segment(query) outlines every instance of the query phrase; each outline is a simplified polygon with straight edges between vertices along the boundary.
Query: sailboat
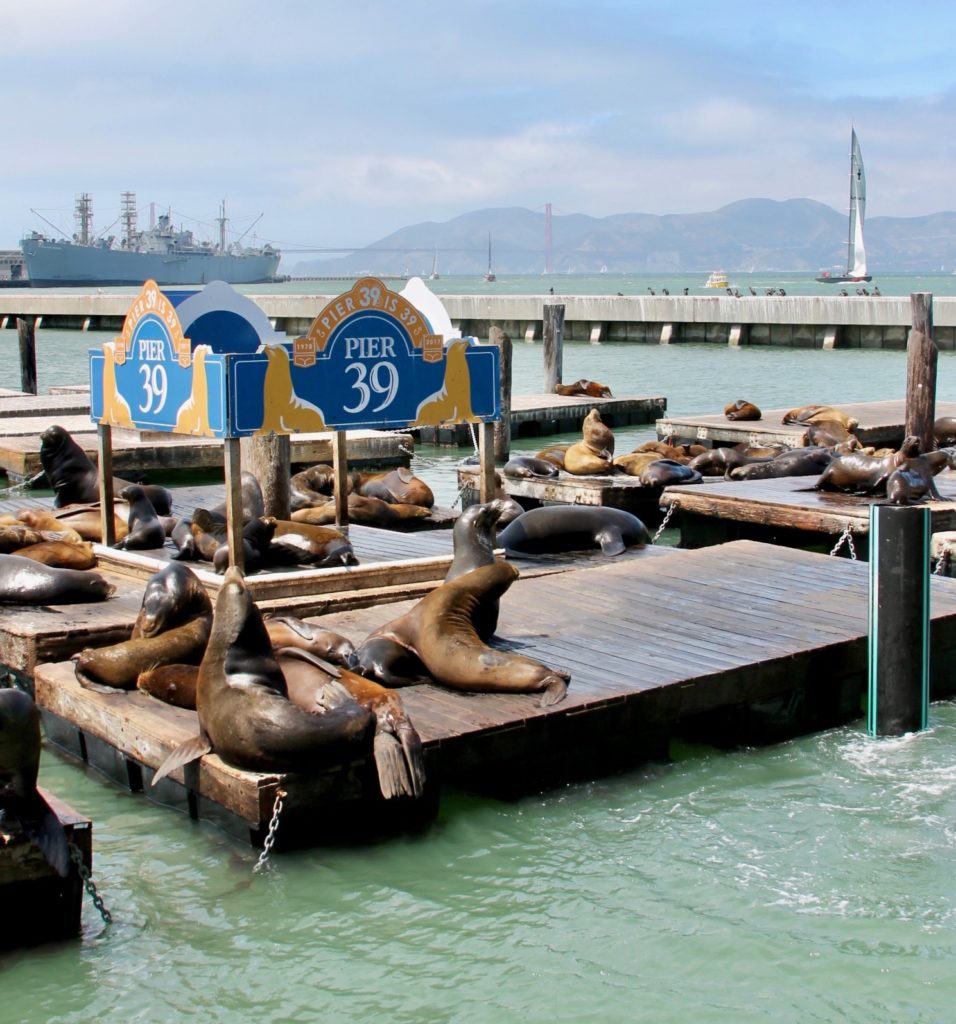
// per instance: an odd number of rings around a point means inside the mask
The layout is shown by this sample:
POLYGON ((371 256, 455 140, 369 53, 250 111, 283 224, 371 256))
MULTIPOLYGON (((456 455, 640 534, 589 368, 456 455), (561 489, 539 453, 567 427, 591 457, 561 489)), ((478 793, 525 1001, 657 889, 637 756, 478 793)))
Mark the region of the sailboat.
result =
POLYGON ((488 269, 483 279, 487 282, 496 282, 496 275, 492 272, 491 255, 491 236, 489 231, 488 240, 488 269))
POLYGON ((432 271, 429 275, 429 280, 436 280, 440 279, 437 264, 437 245, 435 248, 434 254, 432 271))
POLYGON ((866 200, 866 183, 862 156, 855 130, 851 128, 850 183, 850 192, 847 265, 845 274, 833 274, 828 271, 823 271, 816 281, 824 283, 857 282, 870 281, 872 276, 868 274, 863 237, 863 229, 866 200))

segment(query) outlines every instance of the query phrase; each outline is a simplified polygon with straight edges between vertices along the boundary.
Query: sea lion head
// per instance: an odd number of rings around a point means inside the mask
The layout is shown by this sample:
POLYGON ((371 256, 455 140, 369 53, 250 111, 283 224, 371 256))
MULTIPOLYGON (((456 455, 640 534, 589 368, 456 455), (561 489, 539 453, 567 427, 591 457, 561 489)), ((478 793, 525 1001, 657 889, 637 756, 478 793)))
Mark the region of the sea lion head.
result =
POLYGON ((196 576, 189 567, 180 562, 172 561, 150 577, 147 582, 140 611, 134 627, 134 636, 151 637, 191 620, 199 615, 212 615, 212 602, 196 576))

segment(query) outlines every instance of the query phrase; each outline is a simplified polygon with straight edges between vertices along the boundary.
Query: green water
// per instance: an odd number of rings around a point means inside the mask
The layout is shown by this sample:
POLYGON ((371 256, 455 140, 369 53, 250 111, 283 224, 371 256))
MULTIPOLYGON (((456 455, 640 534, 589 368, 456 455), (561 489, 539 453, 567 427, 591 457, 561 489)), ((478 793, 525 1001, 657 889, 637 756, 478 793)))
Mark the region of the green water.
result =
MULTIPOLYGON (((672 763, 504 803, 454 791, 443 793, 439 819, 422 834, 359 847, 328 847, 273 857, 264 873, 252 875, 256 853, 208 826, 124 792, 52 751, 45 751, 41 782, 95 821, 95 877, 116 923, 106 929, 87 899, 82 938, 64 945, 0 956, 0 1022, 164 1021, 265 1022, 336 1020, 407 1022, 735 1022, 952 1022, 956 1001, 956 702, 932 705, 930 731, 900 740, 870 740, 859 725, 759 750, 674 749, 672 763)), ((716 411, 739 397, 770 407, 900 398, 905 388, 905 354, 884 351, 573 344, 564 349, 564 380, 590 377, 610 384, 617 395, 665 395, 671 415, 716 411)), ((39 387, 87 379, 85 353, 98 336, 39 331, 39 387)), ((454 499, 457 451, 425 448, 415 467, 446 504, 454 499)), ((541 347, 515 342, 515 392, 541 390, 541 347)), ((938 399, 956 402, 956 356, 940 353, 938 399)), ((15 332, 0 332, 0 387, 16 375, 15 332)), ((616 431, 618 451, 654 434, 650 426, 616 431)))

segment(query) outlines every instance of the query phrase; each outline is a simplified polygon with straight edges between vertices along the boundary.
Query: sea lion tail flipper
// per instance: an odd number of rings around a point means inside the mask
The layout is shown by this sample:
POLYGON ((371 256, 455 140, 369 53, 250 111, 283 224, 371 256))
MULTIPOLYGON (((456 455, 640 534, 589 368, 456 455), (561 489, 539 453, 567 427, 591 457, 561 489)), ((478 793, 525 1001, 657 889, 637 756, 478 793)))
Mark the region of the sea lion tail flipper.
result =
POLYGON ((187 739, 171 752, 157 770, 152 779, 151 784, 155 786, 159 781, 175 770, 186 765, 212 751, 212 746, 208 738, 203 732, 198 735, 187 739))
POLYGON ((397 738, 389 732, 376 731, 373 742, 373 751, 381 793, 385 800, 400 796, 408 796, 413 794, 413 786, 407 769, 402 747, 397 738))
POLYGON ((419 799, 423 794, 425 778, 423 747, 419 735, 409 720, 406 719, 397 723, 396 732, 404 753, 406 767, 411 786, 412 795, 419 799))
POLYGON ((570 675, 565 672, 554 671, 542 681, 548 683, 538 703, 538 707, 549 707, 561 702, 566 697, 570 675))
POLYGON ((316 696, 316 706, 321 711, 330 711, 350 703, 355 703, 353 696, 346 687, 335 679, 331 679, 318 690, 316 696))

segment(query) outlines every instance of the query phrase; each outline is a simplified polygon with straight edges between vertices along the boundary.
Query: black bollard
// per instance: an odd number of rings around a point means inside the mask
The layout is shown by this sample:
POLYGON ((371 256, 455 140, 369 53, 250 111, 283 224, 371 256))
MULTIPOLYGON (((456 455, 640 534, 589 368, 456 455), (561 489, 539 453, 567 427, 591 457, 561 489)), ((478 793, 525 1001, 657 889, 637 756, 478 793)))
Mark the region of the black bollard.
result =
POLYGON ((926 728, 928 719, 930 602, 929 597, 929 551, 931 531, 929 509, 918 506, 872 505, 870 509, 868 729, 871 736, 896 736, 926 728))

